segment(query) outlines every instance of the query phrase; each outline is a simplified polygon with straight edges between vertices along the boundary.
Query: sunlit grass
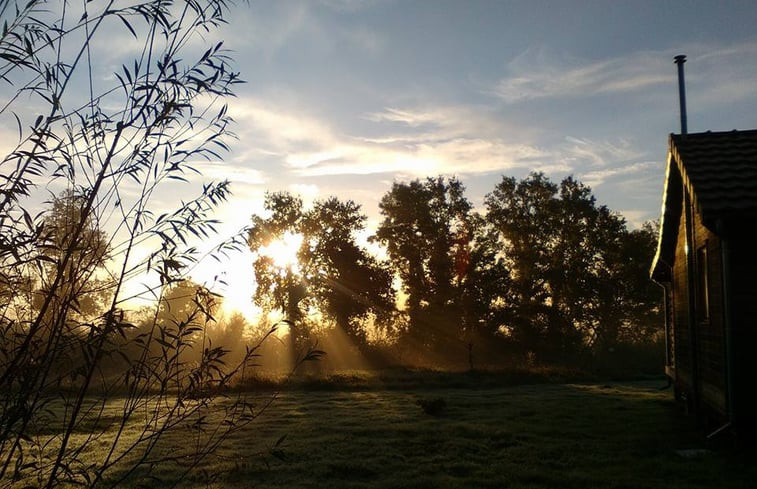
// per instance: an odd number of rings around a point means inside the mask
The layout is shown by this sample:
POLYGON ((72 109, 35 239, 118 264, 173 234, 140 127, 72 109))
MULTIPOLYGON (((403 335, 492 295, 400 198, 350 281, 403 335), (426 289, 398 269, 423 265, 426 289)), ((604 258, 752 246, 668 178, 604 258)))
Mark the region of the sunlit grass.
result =
MULTIPOLYGON (((329 487, 352 488, 502 488, 749 488, 757 473, 752 454, 707 445, 688 419, 680 413, 662 379, 620 383, 579 383, 508 386, 505 378, 498 387, 493 376, 408 371, 393 374, 346 372, 309 385, 304 377, 297 386, 281 393, 271 409, 242 431, 235 433, 219 451, 200 463, 200 471, 181 481, 180 487, 281 488, 329 487), (445 408, 436 416, 427 415, 416 402, 421 399, 445 399, 445 408), (708 447, 713 450, 696 458, 681 457, 675 450, 708 447), (274 451, 269 450, 285 435, 274 451)), ((157 454, 170 454, 173 448, 193 443, 198 434, 188 427, 168 435, 157 448, 157 454)), ((166 481, 180 475, 176 466, 155 467, 153 474, 166 481)), ((164 481, 138 476, 131 486, 163 487, 164 481)), ((211 418, 220 416, 221 409, 205 412, 211 418)))
POLYGON ((240 469, 229 476, 225 486, 243 487, 246 480, 256 480, 256 487, 337 487, 436 488, 501 487, 524 488, 606 487, 625 488, 677 488, 747 487, 757 472, 744 455, 715 452, 696 459, 681 458, 674 450, 705 445, 674 405, 669 391, 660 391, 661 381, 615 385, 549 385, 486 389, 419 389, 410 391, 320 392, 292 392, 283 398, 270 422, 287 429, 289 435, 285 444, 286 461, 276 463, 271 470, 240 469), (419 398, 445 398, 447 407, 438 418, 426 414, 415 404, 419 398))

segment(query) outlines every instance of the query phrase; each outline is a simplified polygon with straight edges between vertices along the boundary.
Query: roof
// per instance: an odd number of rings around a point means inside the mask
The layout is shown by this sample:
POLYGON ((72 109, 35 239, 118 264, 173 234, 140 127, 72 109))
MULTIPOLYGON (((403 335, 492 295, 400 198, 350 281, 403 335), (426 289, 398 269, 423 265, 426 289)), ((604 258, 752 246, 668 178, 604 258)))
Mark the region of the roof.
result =
POLYGON ((705 225, 716 233, 715 224, 718 220, 745 217, 757 217, 757 130, 710 132, 690 134, 671 134, 669 140, 669 150, 657 253, 653 261, 651 273, 656 280, 664 279, 663 263, 672 264, 681 212, 683 189, 687 190, 705 225))
POLYGON ((670 136, 670 150, 686 186, 690 191, 697 209, 701 212, 705 221, 735 212, 757 212, 757 130, 743 131, 713 132, 670 136))

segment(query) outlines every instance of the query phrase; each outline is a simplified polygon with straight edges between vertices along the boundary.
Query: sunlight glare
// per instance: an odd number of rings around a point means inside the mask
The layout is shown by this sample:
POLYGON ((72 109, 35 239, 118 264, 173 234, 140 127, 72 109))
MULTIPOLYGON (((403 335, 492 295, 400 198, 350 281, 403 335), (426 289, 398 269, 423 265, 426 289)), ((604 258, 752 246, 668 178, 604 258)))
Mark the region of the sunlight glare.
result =
POLYGON ((303 235, 296 233, 286 232, 279 238, 272 241, 266 246, 260 249, 260 254, 270 257, 273 261, 275 266, 283 269, 290 268, 296 268, 297 262, 297 253, 303 241, 303 235))

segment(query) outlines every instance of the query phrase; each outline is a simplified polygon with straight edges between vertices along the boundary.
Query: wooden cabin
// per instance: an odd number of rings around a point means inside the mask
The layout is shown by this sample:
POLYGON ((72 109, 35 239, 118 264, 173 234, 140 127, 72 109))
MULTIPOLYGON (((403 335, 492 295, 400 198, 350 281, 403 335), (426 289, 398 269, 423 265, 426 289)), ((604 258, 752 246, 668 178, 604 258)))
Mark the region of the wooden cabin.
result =
POLYGON ((755 435, 757 415, 757 130, 710 132, 670 136, 658 246, 650 276, 665 289, 666 373, 673 383, 676 394, 711 432, 728 429, 739 435, 755 435))

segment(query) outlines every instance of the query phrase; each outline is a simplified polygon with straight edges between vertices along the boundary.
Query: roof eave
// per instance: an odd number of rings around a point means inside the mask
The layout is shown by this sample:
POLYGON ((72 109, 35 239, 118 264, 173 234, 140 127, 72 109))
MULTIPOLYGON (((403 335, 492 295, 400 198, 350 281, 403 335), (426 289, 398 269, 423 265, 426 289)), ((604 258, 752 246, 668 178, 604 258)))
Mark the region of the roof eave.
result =
POLYGON ((671 253, 675 244, 681 212, 681 187, 682 181, 680 169, 673 152, 672 136, 668 143, 670 148, 667 159, 665 183, 663 191, 661 212, 657 248, 650 270, 650 278, 659 283, 670 283, 670 271, 672 267, 673 257, 671 253))

